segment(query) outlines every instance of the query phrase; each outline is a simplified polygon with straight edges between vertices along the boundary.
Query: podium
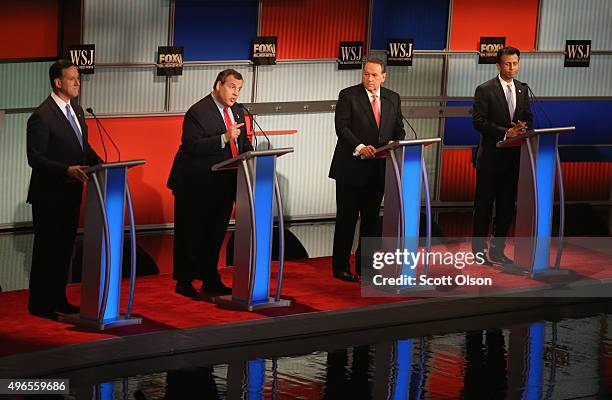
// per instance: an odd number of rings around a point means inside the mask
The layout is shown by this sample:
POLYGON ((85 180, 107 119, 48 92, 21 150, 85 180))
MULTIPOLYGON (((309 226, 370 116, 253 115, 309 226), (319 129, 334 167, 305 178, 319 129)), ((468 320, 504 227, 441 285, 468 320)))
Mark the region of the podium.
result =
POLYGON ((276 159, 285 154, 293 152, 293 147, 260 151, 249 151, 223 162, 213 165, 212 170, 217 171, 237 169, 236 224, 234 247, 234 265, 232 295, 220 296, 213 299, 216 303, 228 305, 235 308, 251 311, 271 307, 282 307, 290 305, 290 301, 281 299, 282 278, 284 265, 284 229, 282 204, 276 171, 276 159), (273 203, 275 199, 278 214, 279 234, 279 257, 277 281, 274 297, 270 297, 270 287, 273 222, 273 203))
MULTIPOLYGON (((426 212, 426 249, 428 253, 431 248, 431 204, 427 171, 423 155, 423 149, 427 146, 441 142, 441 138, 394 141, 375 150, 375 158, 386 158, 384 206, 383 225, 382 233, 383 238, 392 238, 392 242, 385 242, 386 246, 393 247, 384 251, 405 250, 412 253, 418 253, 421 198, 421 188, 424 187, 426 212)), ((417 265, 403 264, 396 272, 396 276, 412 277, 413 281, 417 279, 417 265)), ((428 272, 428 257, 424 259, 422 274, 426 276, 428 272)), ((407 288, 427 290, 431 288, 420 286, 407 286, 407 288)))
POLYGON ((550 275, 563 274, 568 272, 559 268, 562 252, 565 211, 564 202, 564 192, 561 165, 558 149, 558 135, 574 131, 575 126, 566 127, 535 129, 497 143, 497 147, 521 146, 515 237, 515 263, 520 267, 525 268, 532 277, 543 277, 550 275), (555 174, 558 184, 560 211, 560 217, 557 250, 553 267, 550 266, 550 252, 554 198, 554 190, 555 174))
POLYGON ((137 324, 141 324, 141 318, 135 318, 131 316, 136 270, 136 249, 135 228, 132 201, 127 179, 127 169, 145 163, 144 159, 100 164, 87 169, 90 180, 87 184, 83 252, 80 314, 63 315, 60 320, 100 330, 113 327, 137 324), (120 314, 120 303, 122 268, 124 222, 126 206, 128 213, 130 228, 131 260, 130 285, 125 315, 120 314))

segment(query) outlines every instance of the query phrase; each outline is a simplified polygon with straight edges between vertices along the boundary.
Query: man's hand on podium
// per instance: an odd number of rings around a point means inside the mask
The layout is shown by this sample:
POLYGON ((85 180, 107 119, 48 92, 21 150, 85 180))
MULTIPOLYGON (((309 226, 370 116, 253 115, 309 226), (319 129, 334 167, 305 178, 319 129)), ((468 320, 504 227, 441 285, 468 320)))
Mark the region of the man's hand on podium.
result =
POLYGON ((371 145, 367 145, 360 149, 359 153, 360 153, 362 159, 369 159, 374 157, 375 155, 375 148, 371 145))
POLYGON ((506 137, 513 137, 517 136, 526 132, 527 128, 527 127, 526 123, 519 120, 517 123, 512 122, 512 127, 507 130, 506 133, 506 137))
POLYGON ((231 125, 230 126, 229 130, 225 133, 225 138, 227 143, 231 140, 235 140, 240 134, 240 129, 244 124, 245 123, 241 123, 237 124, 235 123, 231 125))
POLYGON ((85 172, 85 170, 90 167, 86 166, 74 165, 68 167, 67 172, 68 176, 73 179, 80 182, 85 182, 88 180, 88 176, 85 172))

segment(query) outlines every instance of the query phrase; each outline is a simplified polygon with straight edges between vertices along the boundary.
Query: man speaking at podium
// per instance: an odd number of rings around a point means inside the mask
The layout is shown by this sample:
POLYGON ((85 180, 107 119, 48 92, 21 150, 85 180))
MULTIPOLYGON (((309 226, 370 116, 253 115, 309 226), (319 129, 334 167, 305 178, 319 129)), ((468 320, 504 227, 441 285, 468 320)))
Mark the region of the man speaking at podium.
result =
POLYGON ((80 79, 77 67, 72 63, 61 59, 50 66, 49 75, 52 91, 51 95, 36 109, 27 122, 27 158, 32 171, 27 200, 32 206, 34 233, 34 243, 29 285, 29 312, 34 315, 52 319, 56 313, 78 313, 80 308, 68 302, 65 291, 79 216, 83 186, 83 182, 87 181, 86 168, 99 163, 100 159, 88 143, 88 133, 82 108, 72 100, 80 94, 80 79))
POLYGON ((172 190, 175 199, 174 224, 173 278, 177 281, 175 292, 189 298, 198 295, 192 283, 194 279, 202 280, 201 290, 208 293, 229 294, 232 290, 223 284, 217 269, 219 254, 231 214, 233 203, 236 197, 236 171, 226 171, 212 172, 211 167, 215 164, 234 157, 240 153, 253 150, 247 136, 243 109, 236 103, 244 83, 242 75, 233 69, 228 69, 219 73, 214 83, 212 93, 200 100, 187 111, 184 118, 180 147, 175 157, 167 185, 172 190))
POLYGON ((335 113, 335 127, 338 138, 328 177, 336 180, 336 201, 337 209, 333 247, 332 267, 334 278, 356 283, 361 272, 361 237, 380 237, 379 220, 380 207, 384 191, 385 159, 373 159, 375 148, 386 144, 390 141, 404 139, 405 133, 402 120, 400 95, 381 86, 386 77, 386 66, 380 59, 370 58, 365 63, 362 72, 362 83, 342 90, 339 95, 335 113), (350 272, 349 260, 358 216, 361 216, 359 238, 359 244, 355 258, 355 275, 350 272))
POLYGON ((490 263, 503 266, 512 265, 513 261, 504 254, 505 240, 514 215, 520 160, 520 147, 497 148, 496 143, 510 137, 516 136, 525 132, 533 126, 527 85, 516 80, 520 65, 520 51, 512 47, 504 47, 497 52, 497 67, 499 75, 477 87, 474 98, 473 115, 473 125, 481 134, 476 163, 477 170, 473 220, 473 239, 472 244, 473 252, 486 254, 490 263), (491 223, 493 205, 495 205, 495 215, 493 222, 492 236, 487 253, 487 240, 491 223))

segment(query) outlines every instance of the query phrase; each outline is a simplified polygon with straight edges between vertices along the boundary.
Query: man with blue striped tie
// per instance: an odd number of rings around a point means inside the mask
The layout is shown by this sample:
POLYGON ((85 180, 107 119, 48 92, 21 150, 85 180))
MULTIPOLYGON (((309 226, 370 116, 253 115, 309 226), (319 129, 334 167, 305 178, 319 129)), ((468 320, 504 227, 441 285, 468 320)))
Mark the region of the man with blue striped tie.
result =
POLYGON ((496 143, 508 137, 519 135, 532 127, 532 118, 527 85, 515 79, 519 71, 520 63, 520 51, 512 47, 504 47, 497 52, 497 67, 499 75, 477 87, 474 97, 473 116, 473 127, 480 132, 480 141, 477 153, 476 166, 476 190, 474 202, 472 249, 474 253, 482 253, 487 256, 490 263, 501 266, 507 266, 514 263, 504 254, 505 240, 514 216, 514 208, 516 199, 520 158, 520 149, 516 147, 497 148, 496 143), (487 239, 491 229, 492 237, 487 250, 487 239), (495 205, 495 214, 491 228, 492 213, 495 205))
POLYGON ((29 287, 29 310, 31 314, 46 318, 53 318, 58 313, 76 313, 80 308, 68 302, 65 291, 67 276, 75 239, 82 196, 83 184, 87 179, 85 169, 100 162, 100 158, 89 145, 87 139, 87 127, 82 109, 73 99, 79 95, 80 87, 79 73, 75 65, 65 60, 61 60, 52 64, 49 70, 49 75, 52 92, 30 117, 27 124, 27 156, 32 172, 27 200, 32 206, 34 233, 34 242, 29 287))

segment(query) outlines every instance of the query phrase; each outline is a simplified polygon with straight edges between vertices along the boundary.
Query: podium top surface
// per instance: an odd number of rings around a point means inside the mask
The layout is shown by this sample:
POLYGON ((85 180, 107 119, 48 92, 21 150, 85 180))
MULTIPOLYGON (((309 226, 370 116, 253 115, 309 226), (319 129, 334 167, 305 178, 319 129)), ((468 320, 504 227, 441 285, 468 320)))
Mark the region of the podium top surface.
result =
POLYGON ((106 169, 115 168, 125 167, 130 168, 137 165, 145 164, 147 162, 142 159, 137 160, 131 160, 115 162, 107 163, 103 163, 92 166, 86 169, 85 173, 91 173, 96 172, 100 170, 106 169))
POLYGON ((560 134, 575 131, 575 126, 568 126, 566 127, 540 128, 527 131, 523 134, 508 138, 495 144, 498 147, 507 147, 519 145, 523 140, 539 135, 544 134, 560 134))
POLYGON ((224 170, 237 168, 238 165, 243 161, 258 157, 265 156, 275 156, 279 157, 285 154, 293 152, 295 150, 292 148, 279 148, 281 149, 258 150, 250 151, 242 153, 235 157, 216 164, 211 167, 211 170, 214 171, 224 170))
POLYGON ((441 142, 441 138, 429 138, 427 139, 403 140, 398 141, 394 141, 375 150, 375 157, 385 157, 388 153, 388 151, 395 149, 399 147, 420 145, 424 146, 428 146, 432 144, 441 142))

